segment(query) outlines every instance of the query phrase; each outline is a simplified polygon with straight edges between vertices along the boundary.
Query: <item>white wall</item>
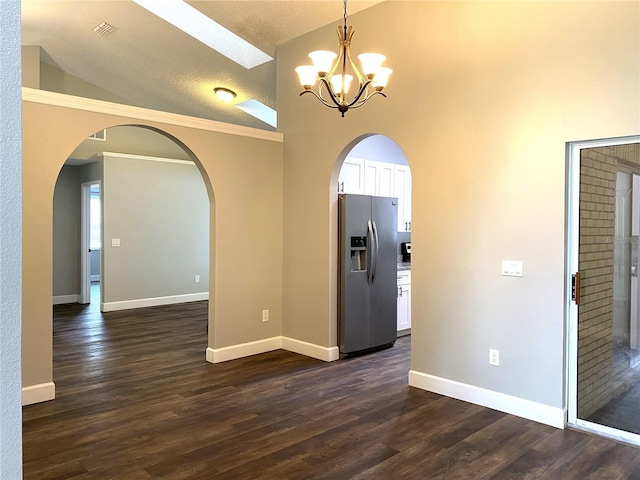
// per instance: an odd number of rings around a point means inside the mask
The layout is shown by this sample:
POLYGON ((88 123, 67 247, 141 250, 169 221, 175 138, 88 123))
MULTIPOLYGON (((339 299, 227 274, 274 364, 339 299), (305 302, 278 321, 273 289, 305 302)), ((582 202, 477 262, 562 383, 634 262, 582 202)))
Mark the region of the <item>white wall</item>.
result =
POLYGON ((20 103, 21 99, 20 58, 20 0, 3 0, 0 12, 0 113, 2 120, 2 140, 0 144, 0 478, 17 479, 22 477, 21 400, 20 361, 21 257, 21 122, 20 103))

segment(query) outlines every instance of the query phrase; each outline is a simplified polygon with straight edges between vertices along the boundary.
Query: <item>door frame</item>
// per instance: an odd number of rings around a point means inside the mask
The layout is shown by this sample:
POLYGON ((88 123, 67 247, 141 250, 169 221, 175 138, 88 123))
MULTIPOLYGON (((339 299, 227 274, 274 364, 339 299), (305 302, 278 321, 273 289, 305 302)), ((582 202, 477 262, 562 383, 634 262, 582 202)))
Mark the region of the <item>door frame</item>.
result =
POLYGON ((567 414, 567 425, 580 430, 586 431, 636 445, 640 444, 640 436, 583 420, 577 418, 577 369, 578 347, 578 307, 572 299, 572 275, 578 271, 579 249, 580 162, 581 152, 584 149, 640 143, 640 135, 623 137, 616 137, 573 142, 568 142, 566 148, 567 161, 566 174, 567 178, 566 209, 565 307, 566 329, 565 342, 565 376, 566 380, 565 387, 566 395, 565 402, 567 414))
MULTIPOLYGON (((81 280, 79 304, 87 304, 91 302, 91 265, 89 252, 90 246, 90 211, 91 187, 97 185, 100 190, 100 195, 102 195, 102 188, 100 180, 85 182, 81 183, 81 219, 80 266, 80 276, 81 280)), ((100 255, 100 270, 102 273, 102 254, 100 255)))

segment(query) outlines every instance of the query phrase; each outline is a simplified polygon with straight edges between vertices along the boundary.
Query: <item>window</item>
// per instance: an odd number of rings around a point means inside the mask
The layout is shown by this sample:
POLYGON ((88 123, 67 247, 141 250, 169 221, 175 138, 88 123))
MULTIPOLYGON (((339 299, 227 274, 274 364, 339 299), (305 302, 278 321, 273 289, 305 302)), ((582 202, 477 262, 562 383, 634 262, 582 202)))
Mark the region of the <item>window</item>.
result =
POLYGON ((101 223, 101 206, 99 188, 98 186, 92 186, 91 190, 90 205, 90 249, 94 250, 99 250, 101 247, 101 233, 100 229, 101 223))

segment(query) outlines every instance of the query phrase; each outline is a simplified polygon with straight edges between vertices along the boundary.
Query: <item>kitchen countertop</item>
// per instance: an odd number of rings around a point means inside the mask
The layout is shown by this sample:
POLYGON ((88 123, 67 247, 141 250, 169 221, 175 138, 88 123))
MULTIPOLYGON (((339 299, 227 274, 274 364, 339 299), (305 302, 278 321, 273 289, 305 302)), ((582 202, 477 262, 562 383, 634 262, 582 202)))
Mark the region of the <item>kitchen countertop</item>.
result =
POLYGON ((397 263, 397 269, 398 271, 411 270, 411 263, 409 262, 400 262, 402 263, 397 263))

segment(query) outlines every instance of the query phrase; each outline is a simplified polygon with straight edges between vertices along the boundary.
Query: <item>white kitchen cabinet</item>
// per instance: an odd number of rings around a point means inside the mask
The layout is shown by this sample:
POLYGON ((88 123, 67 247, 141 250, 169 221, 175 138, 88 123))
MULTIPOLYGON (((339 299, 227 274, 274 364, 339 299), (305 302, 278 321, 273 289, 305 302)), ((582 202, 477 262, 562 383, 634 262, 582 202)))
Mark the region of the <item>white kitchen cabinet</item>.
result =
POLYGON ((412 183, 410 167, 407 165, 395 165, 394 176, 394 196, 398 198, 398 231, 402 232, 411 231, 411 187, 412 183))
POLYGON ((347 157, 343 163, 339 176, 338 183, 338 193, 361 194, 365 194, 365 161, 359 158, 347 157))
POLYGON ((397 328, 398 332, 409 333, 411 326, 411 270, 397 271, 397 328))
POLYGON ((361 194, 376 196, 398 197, 398 232, 411 232, 411 171, 409 165, 401 165, 352 157, 347 157, 344 162, 339 175, 338 186, 338 193, 361 194))
POLYGON ((364 191, 366 195, 391 197, 394 196, 394 164, 376 161, 365 160, 365 186, 364 191))

